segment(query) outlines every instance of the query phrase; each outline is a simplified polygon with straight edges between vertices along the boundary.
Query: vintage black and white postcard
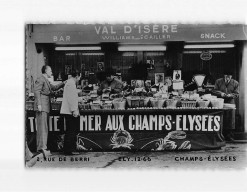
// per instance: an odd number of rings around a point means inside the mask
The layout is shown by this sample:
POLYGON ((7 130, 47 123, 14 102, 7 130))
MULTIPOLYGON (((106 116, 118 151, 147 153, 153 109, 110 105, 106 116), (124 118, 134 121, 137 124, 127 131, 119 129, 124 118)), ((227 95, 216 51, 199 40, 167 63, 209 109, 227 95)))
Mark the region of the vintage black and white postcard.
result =
POLYGON ((13 0, 1 0, 0 5, 2 24, 1 33, 1 106, 0 189, 11 191, 21 190, 31 191, 35 190, 80 191, 210 191, 241 191, 246 190, 247 171, 246 137, 247 121, 246 117, 247 65, 247 29, 246 0, 205 0, 199 2, 195 0, 153 0, 132 1, 128 0, 86 0, 82 1, 70 0, 21 1, 13 0))
POLYGON ((243 24, 174 24, 158 22, 160 23, 130 23, 52 24, 25 24, 25 31, 26 50, 25 57, 25 88, 26 92, 25 123, 26 167, 36 167, 117 168, 159 168, 163 169, 182 168, 200 169, 204 168, 215 169, 240 169, 246 167, 245 141, 246 137, 245 130, 246 123, 245 116, 245 90, 247 39, 247 26, 243 24), (171 85, 164 84, 164 77, 172 78, 171 85), (148 59, 153 61, 153 69, 149 69, 148 59), (126 83, 119 80, 119 74, 126 83), (148 86, 146 81, 152 81, 148 86), (82 85, 86 79, 87 83, 82 85))

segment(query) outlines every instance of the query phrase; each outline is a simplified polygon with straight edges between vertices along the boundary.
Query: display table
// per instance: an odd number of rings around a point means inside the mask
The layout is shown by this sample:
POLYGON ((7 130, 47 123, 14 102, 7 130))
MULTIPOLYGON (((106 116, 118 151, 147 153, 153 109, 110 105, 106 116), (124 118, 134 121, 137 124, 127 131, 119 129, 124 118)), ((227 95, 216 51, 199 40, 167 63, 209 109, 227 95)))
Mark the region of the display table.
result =
MULTIPOLYGON (((223 118, 224 109, 205 109, 195 108, 193 109, 142 109, 120 110, 84 110, 80 112, 81 115, 78 119, 77 149, 83 151, 166 151, 218 149, 225 145, 224 137, 222 136, 223 118)), ((66 130, 64 118, 58 111, 52 111, 50 115, 49 126, 48 146, 51 151, 58 151, 63 149, 63 145, 64 133, 66 130)), ((27 143, 32 151, 36 151, 36 132, 35 111, 26 111, 26 131, 27 143)))

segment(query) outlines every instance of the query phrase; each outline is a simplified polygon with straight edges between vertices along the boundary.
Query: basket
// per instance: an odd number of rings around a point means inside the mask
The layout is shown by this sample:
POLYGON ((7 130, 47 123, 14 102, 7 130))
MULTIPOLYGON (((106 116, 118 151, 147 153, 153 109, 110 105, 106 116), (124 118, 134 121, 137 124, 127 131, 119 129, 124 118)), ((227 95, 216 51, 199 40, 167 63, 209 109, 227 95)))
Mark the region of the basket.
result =
POLYGON ((192 108, 196 107, 196 101, 186 101, 182 100, 181 102, 181 106, 184 108, 192 108))
POLYGON ((25 108, 27 110, 34 110, 34 101, 26 101, 25 108))
POLYGON ((90 104, 91 109, 93 110, 97 110, 101 109, 101 105, 99 104, 90 104))
POLYGON ((140 107, 140 97, 127 97, 126 100, 127 98, 128 107, 133 108, 140 107))
POLYGON ((164 106, 165 100, 166 99, 161 99, 157 98, 159 99, 151 98, 153 99, 150 99, 152 107, 157 108, 162 108, 164 106))
POLYGON ((148 107, 150 101, 150 97, 146 97, 145 99, 144 97, 144 107, 148 107))
POLYGON ((78 104, 79 110, 86 110, 90 109, 90 105, 88 104, 82 103, 80 103, 78 104))
POLYGON ((211 103, 212 107, 221 108, 219 109, 223 108, 224 104, 224 99, 222 98, 218 98, 214 100, 211 100, 211 103))
POLYGON ((60 110, 61 108, 62 102, 52 102, 51 105, 51 109, 54 110, 60 110))
POLYGON ((166 107, 169 108, 176 108, 177 106, 177 104, 178 100, 174 99, 167 99, 166 102, 166 107))
POLYGON ((199 107, 203 108, 207 108, 209 105, 210 101, 208 100, 198 100, 197 102, 199 107))
POLYGON ((126 105, 126 101, 124 98, 122 101, 122 98, 118 98, 113 100, 113 105, 115 109, 117 109, 124 110, 126 105))
POLYGON ((102 109, 108 110, 112 109, 112 104, 103 104, 102 107, 102 109))

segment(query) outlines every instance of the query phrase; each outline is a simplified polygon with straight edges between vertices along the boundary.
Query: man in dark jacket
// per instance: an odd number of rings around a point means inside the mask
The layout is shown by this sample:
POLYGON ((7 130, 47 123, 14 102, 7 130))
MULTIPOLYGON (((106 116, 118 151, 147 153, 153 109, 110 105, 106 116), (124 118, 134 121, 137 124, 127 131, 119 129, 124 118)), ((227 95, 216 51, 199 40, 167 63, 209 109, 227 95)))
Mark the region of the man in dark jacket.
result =
POLYGON ((114 71, 111 69, 107 69, 105 73, 106 78, 107 79, 103 81, 100 85, 97 91, 98 95, 101 95, 103 93, 108 93, 106 92, 113 93, 120 93, 123 89, 123 85, 121 81, 115 78, 114 77, 114 71))
POLYGON ((238 98, 239 94, 239 84, 236 80, 232 79, 232 73, 229 71, 225 71, 224 74, 224 78, 219 78, 221 79, 216 80, 215 84, 214 93, 213 91, 214 94, 223 98, 224 98, 224 102, 227 103, 235 104, 235 99, 238 98))
MULTIPOLYGON (((236 100, 239 96, 239 84, 236 80, 232 79, 232 74, 229 70, 225 70, 224 73, 224 78, 221 78, 217 80, 216 79, 214 91, 213 89, 212 93, 215 95, 224 99, 224 103, 235 104, 236 102, 236 100)), ((225 129, 223 129, 223 134, 225 137, 227 141, 233 141, 233 134, 232 134, 235 128, 235 109, 232 109, 224 111, 224 123, 223 127, 225 127, 225 129)))

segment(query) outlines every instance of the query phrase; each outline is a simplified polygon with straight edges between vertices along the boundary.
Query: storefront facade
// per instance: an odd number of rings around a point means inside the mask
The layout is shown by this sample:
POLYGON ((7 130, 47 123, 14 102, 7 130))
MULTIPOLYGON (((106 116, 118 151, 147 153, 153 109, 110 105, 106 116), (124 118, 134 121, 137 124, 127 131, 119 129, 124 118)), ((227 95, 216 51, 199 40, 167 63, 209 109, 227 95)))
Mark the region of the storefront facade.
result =
POLYGON ((32 93, 34 82, 41 73, 41 68, 44 64, 51 65, 53 72, 54 80, 62 79, 66 79, 71 68, 75 68, 81 71, 83 77, 89 80, 92 84, 98 82, 97 74, 100 70, 99 64, 103 64, 103 70, 109 67, 113 68, 116 72, 121 74, 122 80, 129 82, 134 78, 154 81, 154 73, 164 73, 165 76, 172 76, 172 70, 182 70, 182 78, 186 84, 190 83, 193 74, 199 73, 210 74, 211 78, 211 84, 213 85, 215 80, 223 76, 224 69, 228 69, 232 71, 234 80, 239 81, 240 89, 240 95, 237 103, 236 122, 236 132, 242 133, 247 130, 247 120, 245 120, 247 106, 245 102, 247 87, 247 82, 246 78, 247 72, 247 27, 243 25, 233 25, 229 24, 215 25, 169 24, 48 24, 26 25, 26 89, 28 93, 32 93), (139 72, 131 71, 134 64, 138 64, 142 65, 144 71, 139 72), (149 68, 147 61, 154 66, 149 68))

